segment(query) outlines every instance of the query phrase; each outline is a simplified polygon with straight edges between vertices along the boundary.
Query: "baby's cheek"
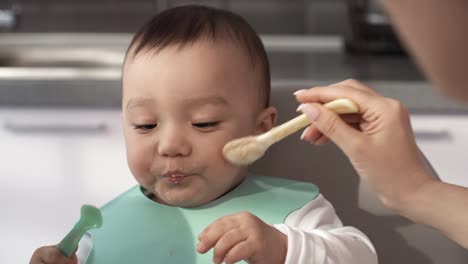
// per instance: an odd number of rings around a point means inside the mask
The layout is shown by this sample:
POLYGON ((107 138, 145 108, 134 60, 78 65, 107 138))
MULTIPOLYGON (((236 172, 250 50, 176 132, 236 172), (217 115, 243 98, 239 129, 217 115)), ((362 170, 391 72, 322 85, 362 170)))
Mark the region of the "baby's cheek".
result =
POLYGON ((151 166, 151 162, 152 158, 148 155, 145 155, 143 152, 135 150, 130 149, 127 153, 127 157, 128 165, 131 171, 135 178, 140 178, 142 174, 143 175, 147 174, 150 170, 151 166))
POLYGON ((225 144, 225 140, 221 140, 217 138, 208 139, 200 140, 195 144, 193 146, 192 156, 191 159, 201 161, 210 161, 210 163, 217 161, 222 157, 222 150, 225 144))

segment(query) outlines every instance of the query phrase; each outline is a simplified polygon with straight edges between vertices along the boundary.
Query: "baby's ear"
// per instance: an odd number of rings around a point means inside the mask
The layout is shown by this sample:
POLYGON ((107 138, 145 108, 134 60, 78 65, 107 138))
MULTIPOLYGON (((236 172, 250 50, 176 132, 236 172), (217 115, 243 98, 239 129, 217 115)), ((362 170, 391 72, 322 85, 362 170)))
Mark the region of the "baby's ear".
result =
POLYGON ((277 109, 274 107, 270 106, 270 107, 263 109, 259 114, 257 118, 256 126, 256 130, 255 133, 257 134, 261 134, 266 132, 273 128, 276 122, 277 114, 277 109))

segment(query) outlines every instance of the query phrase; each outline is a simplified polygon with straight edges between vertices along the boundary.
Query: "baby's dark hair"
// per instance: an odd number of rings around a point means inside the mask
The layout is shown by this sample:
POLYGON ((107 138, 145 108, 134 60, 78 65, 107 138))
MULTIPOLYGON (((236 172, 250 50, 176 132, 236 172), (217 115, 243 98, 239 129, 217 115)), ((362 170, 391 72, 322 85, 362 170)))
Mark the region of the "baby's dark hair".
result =
POLYGON ((127 51, 126 60, 130 57, 134 57, 143 51, 159 51, 171 45, 178 45, 182 49, 185 45, 190 44, 202 39, 215 41, 220 40, 226 40, 238 45, 247 51, 255 70, 256 66, 262 76, 262 84, 261 97, 263 97, 264 107, 269 106, 270 86, 270 74, 268 58, 262 42, 260 38, 253 28, 240 16, 229 11, 216 8, 198 5, 185 5, 166 10, 155 16, 138 31, 133 38, 127 51))

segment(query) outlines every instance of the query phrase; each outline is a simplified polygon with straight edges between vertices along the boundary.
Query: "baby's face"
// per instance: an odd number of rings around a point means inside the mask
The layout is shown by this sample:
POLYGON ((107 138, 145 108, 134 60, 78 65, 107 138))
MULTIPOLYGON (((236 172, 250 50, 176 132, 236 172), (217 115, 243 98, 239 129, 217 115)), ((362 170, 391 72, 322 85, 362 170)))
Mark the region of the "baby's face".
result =
POLYGON ((172 45, 157 53, 143 52, 127 62, 124 69, 123 86, 123 122, 128 162, 131 172, 141 185, 155 194, 158 202, 175 206, 188 207, 204 204, 217 198, 241 182, 245 176, 245 169, 231 165, 222 157, 222 147, 231 139, 261 132, 266 128, 258 122, 261 115, 271 117, 275 114, 265 115, 260 106, 258 73, 254 73, 251 62, 241 50, 227 44, 199 41, 181 49, 172 45))

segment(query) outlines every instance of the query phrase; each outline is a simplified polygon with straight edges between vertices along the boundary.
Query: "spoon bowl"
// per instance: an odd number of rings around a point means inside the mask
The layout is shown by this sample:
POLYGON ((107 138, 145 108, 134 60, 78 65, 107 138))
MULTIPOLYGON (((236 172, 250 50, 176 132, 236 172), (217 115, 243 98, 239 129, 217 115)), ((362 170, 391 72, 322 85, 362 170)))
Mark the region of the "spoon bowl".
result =
POLYGON ((99 209, 91 205, 83 205, 81 208, 81 212, 79 221, 75 225, 71 231, 67 234, 57 246, 57 247, 65 256, 69 257, 74 253, 78 246, 78 244, 84 234, 89 230, 94 228, 98 228, 102 226, 102 215, 99 209))

